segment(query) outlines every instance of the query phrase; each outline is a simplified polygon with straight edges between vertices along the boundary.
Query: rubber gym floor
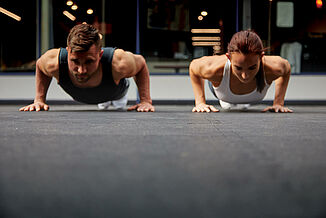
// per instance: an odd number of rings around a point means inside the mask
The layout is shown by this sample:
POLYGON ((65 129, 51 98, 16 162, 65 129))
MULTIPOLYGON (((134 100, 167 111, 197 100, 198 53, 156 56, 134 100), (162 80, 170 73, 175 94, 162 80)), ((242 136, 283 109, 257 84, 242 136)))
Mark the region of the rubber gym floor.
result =
POLYGON ((109 110, 100 112, 94 105, 50 105, 50 112, 19 112, 18 108, 24 105, 0 105, 0 217, 43 217, 67 218, 76 217, 143 217, 212 218, 227 217, 326 217, 326 106, 292 105, 293 114, 265 113, 260 112, 266 105, 254 105, 248 111, 233 110, 216 113, 191 113, 192 105, 157 105, 155 113, 146 113, 109 110))

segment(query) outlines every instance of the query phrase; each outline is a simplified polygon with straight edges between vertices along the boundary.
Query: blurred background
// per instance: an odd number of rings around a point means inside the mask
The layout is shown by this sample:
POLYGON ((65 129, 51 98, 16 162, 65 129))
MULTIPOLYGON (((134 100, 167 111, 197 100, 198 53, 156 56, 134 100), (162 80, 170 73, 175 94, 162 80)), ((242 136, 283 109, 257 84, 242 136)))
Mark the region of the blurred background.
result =
MULTIPOLYGON (((289 87, 289 97, 295 99, 326 99, 324 85, 326 78, 326 0, 230 0, 226 1, 218 0, 214 1, 208 0, 193 1, 189 0, 136 0, 130 1, 96 0, 28 0, 1 0, 0 5, 0 22, 2 30, 0 36, 0 74, 1 94, 0 99, 26 99, 33 98, 34 92, 33 83, 29 83, 29 76, 33 77, 37 58, 50 48, 66 47, 66 38, 71 28, 76 24, 85 22, 96 26, 103 35, 103 46, 116 47, 143 55, 147 61, 153 82, 152 93, 159 99, 193 99, 190 83, 187 78, 189 64, 193 59, 206 55, 217 55, 226 53, 227 44, 235 32, 246 29, 252 29, 260 35, 269 55, 279 55, 288 59, 292 67, 292 72, 296 77, 289 87), (167 84, 179 89, 163 96, 159 91, 166 90, 167 84), (310 84, 310 94, 300 90, 310 84), (184 84, 184 95, 180 89, 179 84, 184 84), (17 87, 17 94, 12 92, 13 87, 17 87), (157 83, 166 85, 155 85, 157 83)), ((51 98, 66 98, 64 94, 59 94, 51 98)))

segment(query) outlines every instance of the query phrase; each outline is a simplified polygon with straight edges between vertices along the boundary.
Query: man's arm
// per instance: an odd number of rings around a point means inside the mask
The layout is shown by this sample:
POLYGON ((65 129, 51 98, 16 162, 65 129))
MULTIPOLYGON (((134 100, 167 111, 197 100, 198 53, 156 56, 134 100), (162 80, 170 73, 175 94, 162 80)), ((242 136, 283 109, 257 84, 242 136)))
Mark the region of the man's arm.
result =
POLYGON ((124 51, 120 49, 117 49, 114 54, 112 64, 113 78, 117 84, 122 78, 134 77, 136 84, 138 88, 140 99, 140 103, 131 107, 127 110, 135 110, 145 112, 151 111, 152 112, 156 109, 152 105, 152 100, 150 96, 150 90, 149 73, 145 59, 140 55, 136 55, 129 52, 124 51))
POLYGON ((21 111, 32 111, 49 110, 49 106, 46 103, 46 95, 50 84, 52 79, 52 77, 56 77, 58 79, 59 66, 58 59, 59 49, 53 49, 48 51, 38 59, 36 63, 35 82, 36 88, 36 92, 34 100, 34 103, 31 104, 26 106, 19 109, 21 111))

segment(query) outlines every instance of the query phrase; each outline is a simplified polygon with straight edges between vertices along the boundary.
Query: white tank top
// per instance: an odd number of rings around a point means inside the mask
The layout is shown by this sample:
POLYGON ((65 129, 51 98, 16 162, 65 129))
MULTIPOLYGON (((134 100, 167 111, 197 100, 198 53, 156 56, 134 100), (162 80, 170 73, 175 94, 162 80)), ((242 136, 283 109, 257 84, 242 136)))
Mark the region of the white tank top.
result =
POLYGON ((223 77, 221 82, 219 86, 217 87, 212 86, 217 97, 219 99, 226 102, 235 104, 239 103, 252 103, 260 101, 264 98, 270 85, 267 84, 264 75, 265 85, 265 86, 262 92, 258 92, 257 89, 247 94, 237 95, 233 93, 232 92, 230 88, 230 81, 231 67, 231 63, 228 59, 227 61, 224 68, 223 77))

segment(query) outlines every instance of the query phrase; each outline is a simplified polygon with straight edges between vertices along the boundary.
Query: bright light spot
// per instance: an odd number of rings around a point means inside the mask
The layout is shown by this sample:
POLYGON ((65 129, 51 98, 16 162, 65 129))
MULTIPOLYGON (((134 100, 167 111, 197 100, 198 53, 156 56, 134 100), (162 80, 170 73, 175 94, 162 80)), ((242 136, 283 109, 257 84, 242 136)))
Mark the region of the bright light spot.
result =
POLYGON ((198 16, 198 20, 200 21, 203 20, 203 16, 198 16))
POLYGON ((87 24, 87 22, 82 22, 82 24, 87 24))
POLYGON ((219 33, 222 31, 219 29, 191 29, 191 32, 194 33, 219 33))
POLYGON ((18 21, 21 21, 21 17, 5 9, 1 7, 0 8, 0 12, 18 21))
POLYGON ((71 20, 74 21, 76 20, 76 17, 72 15, 72 14, 67 11, 63 11, 63 14, 71 20))
POLYGON ((87 14, 93 14, 93 9, 89 8, 87 11, 87 14))
POLYGON ((316 0, 316 7, 318 8, 322 8, 323 4, 322 0, 316 0))
POLYGON ((73 10, 77 10, 78 8, 79 7, 75 4, 73 5, 72 5, 71 9, 73 10))
POLYGON ((69 0, 66 2, 66 5, 71 6, 73 5, 73 1, 69 0))
POLYGON ((202 11, 201 14, 203 16, 207 16, 209 14, 205 11, 202 11))

